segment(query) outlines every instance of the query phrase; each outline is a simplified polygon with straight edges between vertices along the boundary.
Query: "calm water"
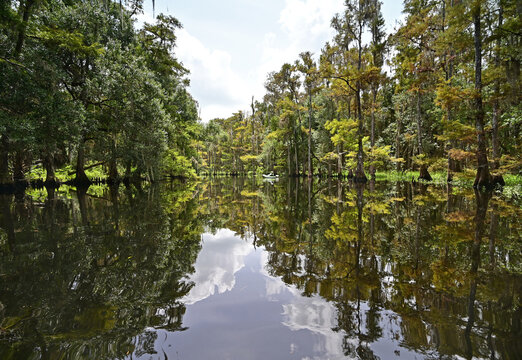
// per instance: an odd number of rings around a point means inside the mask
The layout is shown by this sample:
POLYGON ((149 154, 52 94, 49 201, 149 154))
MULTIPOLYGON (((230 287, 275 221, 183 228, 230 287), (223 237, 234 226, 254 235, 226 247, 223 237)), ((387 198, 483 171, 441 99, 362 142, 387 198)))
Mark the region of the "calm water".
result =
POLYGON ((464 189, 416 185, 405 183, 379 183, 360 187, 344 183, 322 181, 311 185, 306 181, 256 182, 252 180, 229 179, 210 182, 165 184, 141 188, 90 188, 86 193, 65 189, 52 193, 32 191, 21 197, 0 195, 0 359, 407 359, 522 359, 521 301, 522 291, 522 200, 510 192, 487 194, 464 189))

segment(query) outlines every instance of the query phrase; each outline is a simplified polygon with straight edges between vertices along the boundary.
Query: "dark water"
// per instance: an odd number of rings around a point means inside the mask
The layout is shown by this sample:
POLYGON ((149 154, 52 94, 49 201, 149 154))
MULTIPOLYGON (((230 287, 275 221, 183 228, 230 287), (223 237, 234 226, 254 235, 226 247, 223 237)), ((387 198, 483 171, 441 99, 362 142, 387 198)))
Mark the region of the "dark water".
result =
POLYGON ((488 194, 465 189, 393 183, 360 186, 326 181, 309 185, 307 181, 257 182, 253 180, 230 179, 211 182, 166 184, 138 189, 89 189, 86 193, 69 190, 50 194, 34 191, 20 197, 0 195, 0 359, 429 359, 522 359, 521 305, 522 285, 521 199, 509 192, 488 194))

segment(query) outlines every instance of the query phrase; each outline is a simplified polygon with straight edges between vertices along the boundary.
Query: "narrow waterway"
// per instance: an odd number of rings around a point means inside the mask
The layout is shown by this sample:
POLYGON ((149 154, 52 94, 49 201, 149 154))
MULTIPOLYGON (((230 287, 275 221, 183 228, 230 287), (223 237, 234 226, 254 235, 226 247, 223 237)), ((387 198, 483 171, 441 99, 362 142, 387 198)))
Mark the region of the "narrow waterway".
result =
POLYGON ((301 180, 258 181, 238 178, 192 183, 177 183, 114 189, 93 186, 83 193, 65 187, 56 192, 28 191, 24 196, 1 196, 0 205, 0 358, 5 359, 124 359, 416 359, 433 358, 456 359, 517 359, 521 353, 521 305, 522 284, 521 201, 510 193, 482 193, 467 189, 383 182, 361 186, 334 181, 310 182, 301 180))

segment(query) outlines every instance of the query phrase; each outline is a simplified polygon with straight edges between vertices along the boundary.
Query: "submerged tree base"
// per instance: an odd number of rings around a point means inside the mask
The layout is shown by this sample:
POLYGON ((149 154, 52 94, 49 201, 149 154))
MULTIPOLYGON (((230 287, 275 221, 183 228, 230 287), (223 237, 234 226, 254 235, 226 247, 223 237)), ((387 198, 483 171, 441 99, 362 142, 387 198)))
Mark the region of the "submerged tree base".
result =
POLYGON ((427 166, 425 165, 423 165, 420 167, 418 180, 432 181, 433 179, 429 172, 427 166))
POLYGON ((492 189, 498 185, 505 186, 505 182, 502 175, 491 175, 488 170, 482 170, 479 168, 474 182, 473 187, 477 189, 483 188, 488 189, 492 189))
POLYGON ((357 170, 354 177, 353 176, 353 181, 356 183, 366 183, 368 180, 367 176, 365 175, 364 171, 361 171, 357 170))

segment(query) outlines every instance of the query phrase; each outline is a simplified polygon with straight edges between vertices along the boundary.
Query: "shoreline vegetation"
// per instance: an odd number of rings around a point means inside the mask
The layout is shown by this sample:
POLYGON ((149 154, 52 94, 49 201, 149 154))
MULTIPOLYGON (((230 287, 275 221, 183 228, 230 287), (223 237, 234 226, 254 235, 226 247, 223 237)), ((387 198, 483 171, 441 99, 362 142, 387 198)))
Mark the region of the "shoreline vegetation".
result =
MULTIPOLYGON (((94 186, 118 187, 122 185, 127 187, 134 185, 139 187, 148 182, 145 178, 122 178, 112 179, 104 177, 104 172, 91 167, 86 171, 88 182, 79 184, 74 177, 70 176, 70 169, 57 169, 55 182, 45 182, 45 172, 40 169, 30 172, 27 180, 6 184, 0 184, 0 194, 9 194, 22 193, 29 189, 41 190, 40 189, 56 190, 63 186, 70 186, 80 189, 84 189, 94 186)), ((459 188, 473 188, 474 177, 472 173, 460 174, 454 178, 451 184, 447 182, 446 173, 439 171, 431 172, 432 180, 418 179, 418 171, 377 171, 372 181, 379 182, 407 182, 429 184, 436 186, 449 185, 459 188)), ((262 181, 262 173, 235 173, 217 172, 215 173, 203 173, 197 176, 188 177, 182 176, 167 176, 151 182, 161 182, 178 180, 185 182, 195 182, 223 178, 242 178, 262 181)), ((337 173, 331 177, 327 177, 326 174, 315 174, 312 178, 305 174, 290 176, 283 176, 277 179, 295 179, 299 178, 317 181, 332 181, 353 182, 353 174, 346 172, 339 177, 337 173)), ((508 187, 515 193, 522 193, 522 179, 519 175, 506 174, 504 186, 499 186, 495 189, 502 191, 504 187, 508 187)))
POLYGON ((249 111, 238 111, 228 118, 200 121, 197 102, 189 92, 189 71, 176 57, 177 32, 183 25, 173 16, 158 14, 152 23, 136 28, 136 16, 143 12, 143 0, 110 1, 8 0, 0 4, 0 192, 19 191, 29 186, 54 188, 62 184, 84 187, 94 184, 153 182, 168 178, 191 179, 206 175, 240 176, 273 172, 283 177, 329 178, 348 179, 361 184, 373 179, 446 183, 490 189, 522 183, 522 109, 520 103, 520 20, 516 0, 458 2, 450 1, 404 0, 404 21, 391 34, 387 34, 379 0, 346 0, 344 10, 332 18, 333 37, 318 54, 303 51, 293 63, 287 63, 267 75, 264 98, 252 99, 249 111))

